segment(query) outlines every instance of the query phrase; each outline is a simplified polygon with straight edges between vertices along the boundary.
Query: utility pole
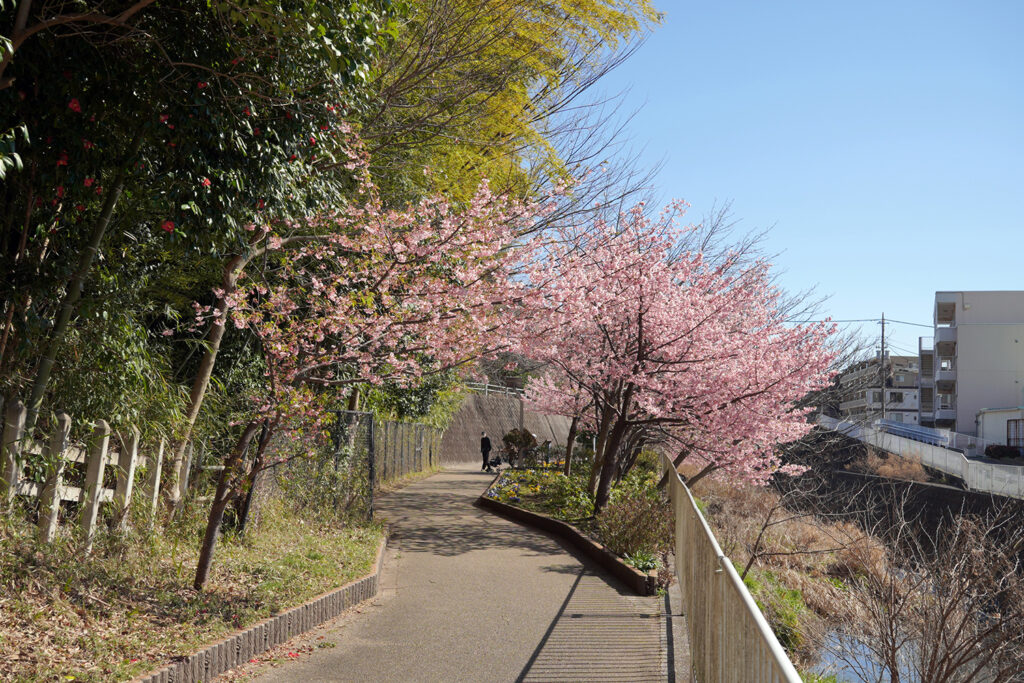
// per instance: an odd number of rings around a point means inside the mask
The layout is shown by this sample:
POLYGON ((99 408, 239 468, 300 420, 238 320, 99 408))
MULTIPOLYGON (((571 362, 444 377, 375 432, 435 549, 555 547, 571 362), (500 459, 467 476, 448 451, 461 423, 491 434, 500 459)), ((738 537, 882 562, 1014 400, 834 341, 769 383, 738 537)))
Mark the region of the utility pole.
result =
POLYGON ((881 331, 880 366, 880 387, 881 419, 885 421, 886 417, 885 384, 886 375, 885 364, 885 318, 883 312, 881 318, 881 331))

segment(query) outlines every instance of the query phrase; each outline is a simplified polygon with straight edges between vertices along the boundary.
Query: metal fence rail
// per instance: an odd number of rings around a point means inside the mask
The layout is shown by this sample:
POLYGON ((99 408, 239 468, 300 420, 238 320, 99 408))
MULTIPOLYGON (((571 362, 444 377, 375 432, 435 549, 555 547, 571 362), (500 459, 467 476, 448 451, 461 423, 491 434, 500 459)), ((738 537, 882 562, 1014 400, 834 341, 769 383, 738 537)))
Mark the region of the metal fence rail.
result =
POLYGON ((523 389, 499 385, 495 385, 487 383, 468 382, 464 385, 468 390, 486 395, 501 395, 518 397, 524 394, 523 389))
MULTIPOLYGON (((918 460, 924 465, 958 478, 971 490, 1024 499, 1024 467, 1017 465, 1003 465, 974 459, 955 449, 956 440, 949 441, 953 448, 946 448, 896 434, 859 423, 842 421, 826 416, 818 416, 818 424, 875 447, 905 458, 918 460)), ((977 444, 964 444, 970 454, 977 444)))
POLYGON ((441 431, 423 424, 375 419, 371 413, 352 411, 338 411, 332 439, 334 445, 333 460, 335 473, 344 473, 340 482, 352 496, 362 496, 367 516, 372 518, 374 492, 382 486, 408 475, 428 470, 440 462, 441 431))
POLYGON ((665 456, 663 464, 669 480, 669 490, 675 517, 675 572, 680 584, 689 633, 691 657, 694 679, 703 683, 800 683, 801 679, 731 562, 724 554, 686 487, 669 459, 665 456))

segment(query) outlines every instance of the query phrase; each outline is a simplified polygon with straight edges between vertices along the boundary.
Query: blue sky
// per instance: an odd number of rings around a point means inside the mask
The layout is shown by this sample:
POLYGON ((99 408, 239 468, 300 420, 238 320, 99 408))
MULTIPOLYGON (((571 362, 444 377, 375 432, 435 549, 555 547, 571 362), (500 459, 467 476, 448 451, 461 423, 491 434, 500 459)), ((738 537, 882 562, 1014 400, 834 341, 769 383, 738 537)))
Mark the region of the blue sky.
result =
MULTIPOLYGON (((625 109, 639 109, 627 131, 648 164, 664 163, 656 185, 662 199, 682 198, 690 202, 694 221, 715 202, 731 201, 734 216, 748 229, 773 227, 765 246, 784 273, 782 283, 793 291, 813 286, 829 298, 823 309, 835 319, 888 318, 930 324, 935 290, 1024 289, 1024 30, 1024 1, 863 1, 857 3, 720 1, 696 3, 660 0, 665 21, 633 57, 607 78, 603 88, 612 93, 627 89, 625 109)), ((928 329, 896 325, 886 327, 898 349, 917 350, 917 337, 928 329)), ((878 324, 868 323, 863 333, 878 336, 878 324)))

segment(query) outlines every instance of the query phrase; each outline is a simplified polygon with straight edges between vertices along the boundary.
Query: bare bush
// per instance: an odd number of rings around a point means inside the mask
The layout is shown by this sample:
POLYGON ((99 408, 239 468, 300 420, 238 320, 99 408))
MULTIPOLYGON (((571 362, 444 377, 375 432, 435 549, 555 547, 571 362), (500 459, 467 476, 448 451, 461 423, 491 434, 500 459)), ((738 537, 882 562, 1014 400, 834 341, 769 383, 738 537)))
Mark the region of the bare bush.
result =
POLYGON ((906 497, 894 496, 876 501, 894 510, 893 523, 875 524, 871 534, 883 543, 849 550, 860 568, 846 583, 844 611, 861 616, 844 622, 827 644, 832 657, 862 681, 1016 681, 1024 671, 1024 576, 1020 563, 1024 534, 1010 507, 1002 506, 983 516, 952 515, 931 528, 911 518, 906 497))

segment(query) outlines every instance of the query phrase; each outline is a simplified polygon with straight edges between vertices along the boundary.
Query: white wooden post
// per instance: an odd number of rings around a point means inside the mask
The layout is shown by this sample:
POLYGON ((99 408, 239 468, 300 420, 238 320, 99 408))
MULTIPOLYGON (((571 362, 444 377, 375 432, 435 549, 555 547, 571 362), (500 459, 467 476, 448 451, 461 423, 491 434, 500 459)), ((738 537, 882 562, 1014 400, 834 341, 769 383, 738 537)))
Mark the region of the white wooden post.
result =
POLYGON ((192 465, 194 449, 194 442, 190 441, 187 446, 183 464, 177 480, 177 495, 176 500, 179 505, 183 502, 188 489, 189 483, 190 473, 192 465))
POLYGON ((26 410, 24 405, 19 399, 7 406, 4 415, 4 423, 0 453, 0 503, 7 504, 13 499, 21 475, 23 438, 26 410))
POLYGON ((110 435, 110 425, 102 419, 96 421, 92 437, 92 442, 87 464, 86 480, 81 492, 80 503, 82 508, 80 523, 84 536, 84 550, 86 554, 91 552, 99 509, 102 497, 102 486, 110 435))
POLYGON ((62 477, 66 462, 65 451, 72 421, 68 414, 61 412, 56 417, 56 426, 46 447, 44 458, 47 468, 47 475, 40 496, 40 509, 37 527, 39 540, 44 543, 51 543, 56 533, 61 499, 62 477))
POLYGON ((122 529, 127 525, 128 510, 131 502, 136 465, 137 466, 140 432, 138 428, 131 425, 126 439, 123 434, 119 435, 120 447, 116 487, 114 497, 114 505, 116 526, 122 529))
POLYGON ((147 503, 148 511, 151 517, 155 515, 159 501, 159 497, 162 469, 162 461, 166 443, 165 439, 161 438, 156 456, 150 455, 149 458, 148 469, 146 474, 145 497, 147 503))

